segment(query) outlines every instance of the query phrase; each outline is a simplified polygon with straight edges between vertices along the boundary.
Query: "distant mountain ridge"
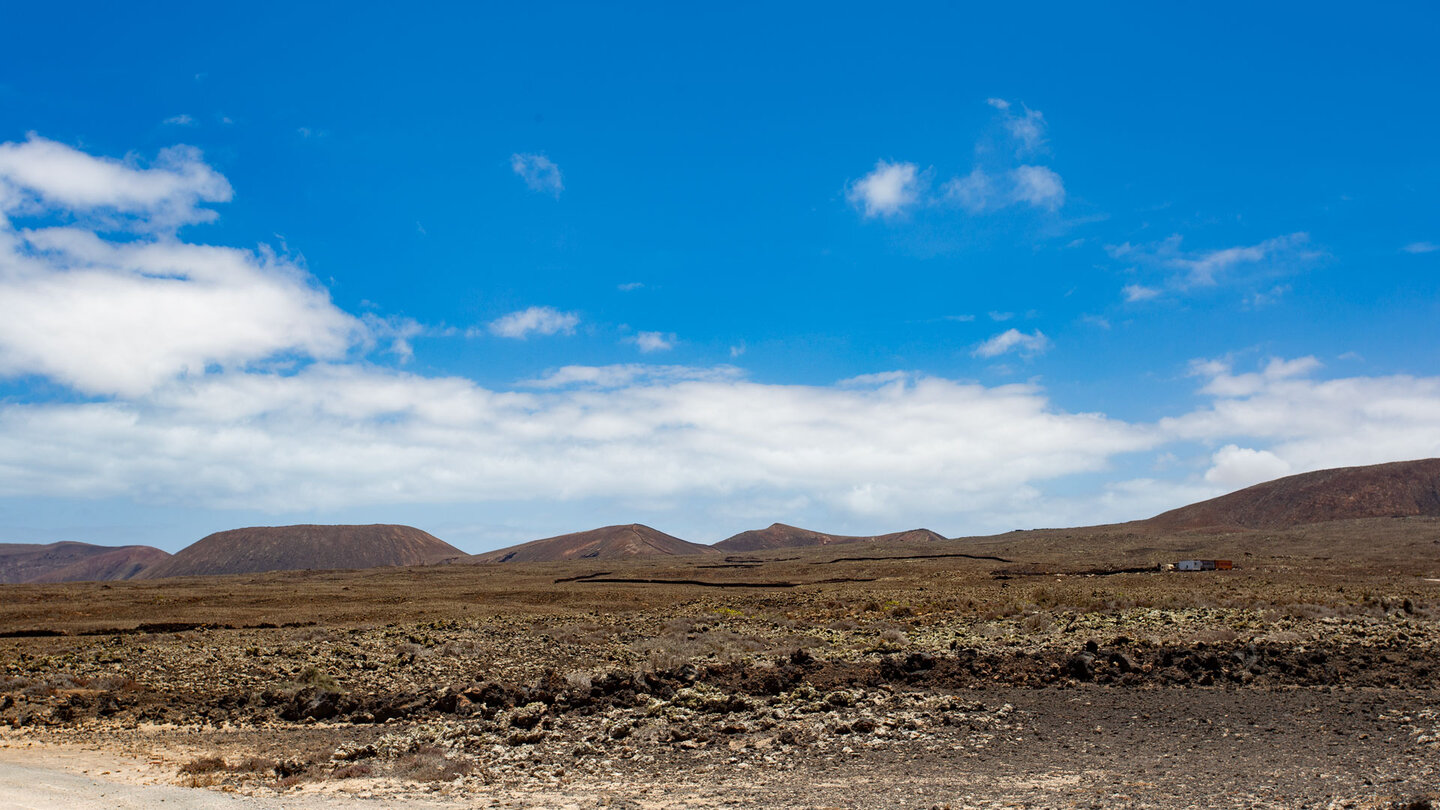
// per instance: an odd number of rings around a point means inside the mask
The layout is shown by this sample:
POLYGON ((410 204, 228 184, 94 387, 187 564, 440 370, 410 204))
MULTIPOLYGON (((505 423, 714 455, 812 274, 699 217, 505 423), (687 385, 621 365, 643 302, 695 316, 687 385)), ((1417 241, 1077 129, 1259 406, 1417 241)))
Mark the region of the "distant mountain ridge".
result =
POLYGON ((779 523, 775 523, 765 529, 742 532, 715 543, 713 547, 725 551, 759 551, 783 548, 811 547, 872 541, 881 542, 933 542, 946 540, 942 535, 927 529, 917 529, 881 535, 867 536, 853 536, 833 535, 779 523))
POLYGON ((1171 510, 1138 523, 1148 527, 1172 529, 1230 527, 1250 529, 1282 529, 1306 524, 1361 518, 1419 516, 1440 516, 1440 458, 1362 466, 1337 468, 1294 475, 1259 484, 1223 496, 1171 510))
POLYGON ((469 557, 465 562, 481 563, 544 562, 580 559, 608 559, 666 555, 673 556, 692 556, 718 553, 714 547, 689 542, 641 524, 625 524, 605 527, 537 540, 469 557))
POLYGON ((141 571, 170 557, 168 553, 153 547, 138 545, 115 547, 68 541, 46 544, 0 543, 0 584, 27 583, 52 583, 78 581, 108 581, 130 579, 141 571))
POLYGON ((212 534, 181 550, 171 557, 139 573, 136 579, 153 579, 169 577, 237 574, 287 570, 363 569, 376 567, 428 565, 466 556, 460 550, 417 528, 399 525, 375 524, 371 525, 306 525, 241 528, 212 534))

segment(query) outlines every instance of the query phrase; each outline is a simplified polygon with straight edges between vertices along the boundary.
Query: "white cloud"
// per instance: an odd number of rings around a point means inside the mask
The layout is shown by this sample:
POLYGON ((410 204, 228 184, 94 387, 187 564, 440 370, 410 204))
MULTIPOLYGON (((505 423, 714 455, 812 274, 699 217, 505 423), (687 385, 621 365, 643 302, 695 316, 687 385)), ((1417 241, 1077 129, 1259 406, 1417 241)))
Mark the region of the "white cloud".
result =
POLYGON ((664 333, 653 331, 643 331, 638 333, 632 338, 627 339, 628 342, 634 343, 642 353, 649 353, 668 350, 672 349, 677 341, 676 336, 672 333, 664 333))
POLYGON ((187 114, 181 114, 166 119, 162 122, 167 125, 186 126, 192 126, 196 124, 195 118, 187 114))
POLYGON ((1127 302, 1136 302, 1154 299, 1162 293, 1158 289, 1138 284, 1130 284, 1122 287, 1122 292, 1127 302))
POLYGON ((293 375, 237 373, 184 381, 132 402, 0 405, 0 492, 10 495, 38 494, 130 497, 150 502, 291 510, 381 503, 514 501, 524 503, 601 498, 719 497, 740 505, 752 498, 807 498, 842 512, 913 516, 913 509, 977 510, 1008 502, 1032 482, 1101 468, 1111 455, 1150 446, 1149 432, 1098 415, 1056 413, 1038 388, 1025 385, 990 387, 923 377, 871 387, 793 386, 750 383, 733 375, 620 373, 604 388, 582 384, 533 393, 496 392, 458 378, 428 378, 364 366, 313 365, 293 375))
MULTIPOLYGON (((892 217, 920 204, 954 204, 973 214, 996 211, 1014 205, 1026 205, 1050 211, 1058 210, 1065 203, 1066 193, 1061 175, 1048 166, 1032 165, 1007 166, 1008 158, 995 165, 976 166, 965 176, 951 178, 941 185, 938 194, 926 195, 926 178, 915 163, 891 163, 881 159, 872 172, 849 186, 846 197, 868 217, 892 217)), ((991 98, 986 102, 1002 113, 1002 123, 1010 136, 1018 142, 1015 158, 1038 151, 1044 144, 1045 122, 1042 113, 1022 106, 1022 112, 1013 112, 1011 103, 1003 99, 991 98)))
POLYGON ((198 150, 182 145, 161 150, 152 168, 142 168, 133 160, 126 162, 93 156, 31 133, 25 142, 0 144, 0 214, 62 209, 75 214, 91 213, 129 215, 153 228, 165 229, 188 223, 209 221, 215 218, 215 211, 198 207, 201 202, 224 202, 230 200, 233 192, 227 180, 204 163, 198 150))
POLYGON ((560 167, 543 154, 529 154, 517 153, 511 156, 511 166, 514 173, 521 177, 529 188, 534 191, 552 194, 558 199, 564 187, 560 167))
POLYGON ((628 282, 617 285, 618 290, 627 292, 629 291, 633 291, 644 288, 646 285, 641 282, 628 282))
POLYGON ((1440 245, 1426 241, 1419 241, 1405 245, 1401 251, 1411 254, 1423 254, 1440 251, 1440 245))
POLYGON ((1142 266, 1170 273, 1164 284, 1170 289, 1183 291, 1199 287, 1211 287, 1222 283, 1237 283, 1263 279, 1304 267, 1323 257, 1323 252, 1310 247, 1308 233, 1297 232, 1265 240, 1259 243, 1205 251, 1191 251, 1184 249, 1181 236, 1173 235, 1159 242, 1141 245, 1124 244, 1107 246, 1107 252, 1114 258, 1134 262, 1142 266))
POLYGON ((1016 352, 1026 357, 1040 354, 1050 349, 1051 341, 1037 329, 1031 334, 1026 334, 1016 329, 1011 328, 983 342, 972 352, 973 357, 992 358, 1012 352, 1016 352))
POLYGON ((1440 455, 1440 377, 1357 377, 1317 380, 1311 378, 1322 366, 1313 356, 1290 360, 1272 359, 1258 372, 1237 374, 1226 361, 1199 362, 1193 367, 1196 374, 1209 379, 1200 391, 1214 399, 1210 404, 1182 416, 1162 419, 1158 427, 1171 440, 1197 440, 1244 444, 1267 452, 1289 465, 1292 472, 1440 455))
POLYGON ((1066 195, 1062 177, 1052 169, 1042 166, 1022 165, 997 177, 976 166, 967 176, 949 179, 941 188, 941 199, 958 205, 973 214, 995 211, 1013 205, 1022 204, 1053 211, 1063 206, 1066 195))
POLYGON ((919 200, 921 182, 918 167, 912 163, 892 163, 882 160, 877 162, 875 169, 864 177, 852 183, 847 192, 847 198, 852 204, 862 209, 866 218, 880 216, 887 217, 901 214, 907 208, 916 204, 919 200))
POLYGON ((1217 451, 1212 458, 1213 464, 1204 475, 1205 480, 1231 490, 1239 489, 1287 475, 1291 472, 1290 464, 1269 451, 1241 448, 1234 444, 1229 444, 1217 451))
POLYGON ((1001 122, 1007 132, 1018 144, 1016 152, 1022 154, 1040 149, 1045 143, 1046 122, 1042 113, 1021 103, 1019 111, 1015 111, 1014 105, 1007 100, 996 98, 988 98, 987 103, 1002 114, 1001 122))
POLYGON ((510 313, 491 322, 487 327, 492 334, 503 337, 523 340, 533 334, 547 335, 564 334, 568 335, 573 334, 580 318, 576 313, 564 312, 548 306, 533 306, 526 309, 510 313))
POLYGON ((178 375, 201 375, 210 367, 237 368, 289 356, 335 359, 369 338, 361 322, 336 308, 298 263, 266 249, 254 252, 186 243, 170 235, 151 235, 183 222, 209 219, 213 212, 194 208, 201 201, 227 200, 230 185, 186 148, 166 150, 154 169, 98 158, 32 135, 24 144, 0 144, 0 376, 43 375, 86 394, 138 396, 178 375), (15 229, 4 215, 16 212, 39 214, 58 210, 70 214, 102 211, 121 216, 99 223, 107 230, 131 231, 115 241, 82 226, 15 229))
POLYGON ((1065 198, 1065 189, 1060 175, 1047 167, 1027 165, 1023 165, 1013 171, 1014 188, 1014 197, 1017 201, 1053 211, 1063 205, 1065 198))
POLYGON ((1012 114, 1007 116, 1005 126, 1010 133, 1020 144, 1020 151, 1033 151, 1043 145, 1046 125, 1043 116, 1039 111, 1024 108, 1024 112, 1018 115, 1012 114))
POLYGON ((954 202, 972 213, 983 211, 995 205, 997 201, 998 191, 995 187, 995 182, 985 171, 977 167, 970 174, 960 178, 953 178, 945 183, 942 190, 944 198, 954 202))

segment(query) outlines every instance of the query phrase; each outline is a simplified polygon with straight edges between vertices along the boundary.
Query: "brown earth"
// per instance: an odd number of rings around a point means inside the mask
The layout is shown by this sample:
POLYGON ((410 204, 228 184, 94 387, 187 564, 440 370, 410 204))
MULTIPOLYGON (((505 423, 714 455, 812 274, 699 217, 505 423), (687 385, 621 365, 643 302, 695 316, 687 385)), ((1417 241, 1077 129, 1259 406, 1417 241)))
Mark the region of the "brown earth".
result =
POLYGON ((1135 526, 1027 532, 898 548, 883 541, 749 554, 717 568, 714 555, 260 574, 181 580, 5 586, 0 604, 0 748, 38 752, 78 745, 141 757, 171 781, 282 799, 334 794, 383 802, 422 797, 440 806, 694 807, 740 803, 766 807, 1292 807, 1419 808, 1440 796, 1440 518, 1415 517, 1344 521, 1275 531, 1152 530, 1135 526), (1236 570, 1189 574, 1159 571, 1155 564, 1186 557, 1233 557, 1236 570))
POLYGON ((470 557, 463 561, 478 563, 543 562, 583 559, 611 559, 661 555, 674 556, 707 555, 717 553, 713 547, 688 542, 641 524, 629 524, 606 527, 537 540, 470 557))
POLYGON ((872 536, 842 536, 823 533, 779 523, 775 523, 765 529, 742 532, 714 544, 714 548, 729 552, 742 552, 788 548, 811 547, 837 544, 876 541, 895 543, 933 542, 945 540, 943 536, 927 529, 917 529, 889 534, 872 536))
POLYGON ((181 550, 171 557, 140 572, 135 579, 237 574, 291 570, 363 569, 376 567, 425 565, 465 556, 460 550, 421 530, 407 526, 377 524, 373 525, 309 525, 243 528, 212 534, 181 550))
POLYGON ((48 544, 0 544, 0 583, 88 581, 95 580, 120 580, 132 578, 142 569, 168 558, 169 554, 153 547, 136 545, 113 547, 66 541, 48 544))
POLYGON ((1145 526, 1163 529, 1218 527, 1225 526, 1254 529, 1278 529, 1321 522, 1378 517, 1440 516, 1440 458, 1341 468, 1294 475, 1246 488, 1217 498, 1176 509, 1141 522, 1145 526))

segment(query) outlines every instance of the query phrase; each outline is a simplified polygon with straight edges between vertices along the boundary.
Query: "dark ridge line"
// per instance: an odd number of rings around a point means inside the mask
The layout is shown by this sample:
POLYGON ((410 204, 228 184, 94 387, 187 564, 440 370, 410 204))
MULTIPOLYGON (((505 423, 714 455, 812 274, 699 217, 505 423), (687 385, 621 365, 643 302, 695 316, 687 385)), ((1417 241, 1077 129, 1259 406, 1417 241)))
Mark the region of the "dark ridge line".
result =
POLYGON ((996 556, 967 554, 963 553, 941 553, 943 554, 858 557, 844 557, 831 560, 812 563, 814 565, 832 564, 843 562, 870 561, 901 560, 936 559, 945 558, 962 558, 1010 563, 1014 563, 1016 561, 996 556))
POLYGON ((182 622, 158 623, 143 623, 132 628, 103 628, 72 632, 49 629, 25 629, 0 632, 0 638, 77 637, 176 633, 200 630, 243 630, 312 627, 318 623, 312 621, 277 623, 265 622, 248 625, 242 625, 182 622))
POLYGON ((793 588, 811 585, 856 582, 874 582, 876 578, 836 578, 810 582, 781 582, 777 581, 757 582, 711 582, 689 579, 666 579, 603 577, 591 577, 572 580, 578 582, 587 583, 687 585, 704 587, 725 588, 793 588))
POLYGON ((747 569, 758 567, 763 563, 758 562, 738 563, 723 563, 717 564, 697 565, 696 568, 709 569, 728 569, 732 568, 747 569))
POLYGON ((553 584, 558 584, 572 582, 582 581, 597 577, 600 577, 608 575, 613 572, 603 571, 569 577, 555 579, 553 584))

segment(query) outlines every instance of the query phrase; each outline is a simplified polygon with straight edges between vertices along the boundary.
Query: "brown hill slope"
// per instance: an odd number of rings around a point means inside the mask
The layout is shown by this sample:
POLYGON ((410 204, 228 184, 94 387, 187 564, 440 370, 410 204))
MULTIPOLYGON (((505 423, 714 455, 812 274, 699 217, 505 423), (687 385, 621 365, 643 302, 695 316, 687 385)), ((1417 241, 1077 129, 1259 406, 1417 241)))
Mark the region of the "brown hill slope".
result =
POLYGON ((606 527, 542 539, 474 556, 466 561, 475 563, 538 562, 578 559, 602 559, 662 555, 695 555, 716 553, 712 547, 688 542, 640 524, 631 524, 606 527))
POLYGON ((1255 529, 1278 529, 1328 521, 1380 517, 1415 516, 1440 516, 1440 458, 1365 466, 1338 468, 1288 476, 1164 513, 1139 524, 1154 528, 1176 529, 1226 526, 1255 529))
POLYGON ((782 548, 811 547, 835 544, 873 541, 886 542, 930 542, 945 540, 943 536, 927 529, 918 529, 876 536, 843 536, 826 534, 783 524, 775 523, 765 529, 742 532, 714 544, 714 548, 728 552, 745 551, 759 551, 782 548))
POLYGON ((156 548, 145 546, 125 546, 111 549, 34 578, 29 582, 44 583, 129 580, 136 577, 143 571, 170 558, 171 554, 156 548))
POLYGON ((104 546, 78 542, 64 541, 50 544, 0 544, 0 583, 93 581, 129 579, 144 568, 168 558, 168 553, 150 546, 104 546))
POLYGON ((309 525, 243 528, 212 534, 183 549, 167 560, 143 571, 136 579, 202 575, 218 575, 306 569, 351 569, 432 564, 463 556, 463 552, 425 532, 409 526, 377 524, 373 525, 309 525))

